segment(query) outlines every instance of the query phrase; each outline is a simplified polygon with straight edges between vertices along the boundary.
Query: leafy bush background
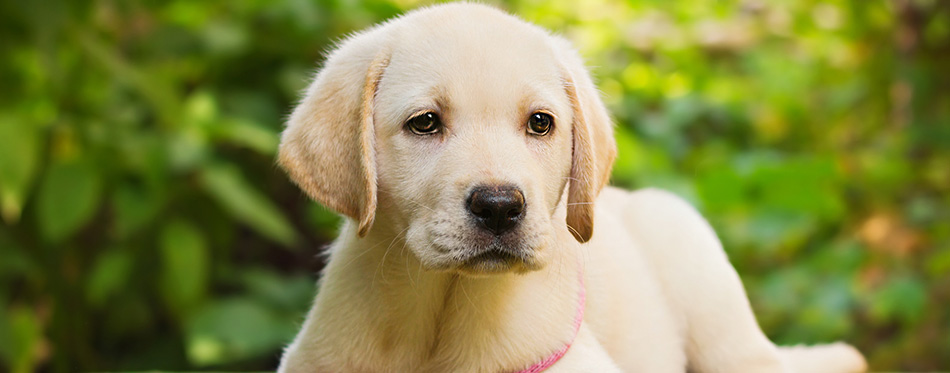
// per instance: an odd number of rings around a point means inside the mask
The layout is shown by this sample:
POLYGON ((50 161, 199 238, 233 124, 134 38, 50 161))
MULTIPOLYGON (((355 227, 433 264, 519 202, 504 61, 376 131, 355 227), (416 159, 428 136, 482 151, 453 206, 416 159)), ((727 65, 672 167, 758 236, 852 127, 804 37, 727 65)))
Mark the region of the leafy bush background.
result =
MULTIPOLYGON (((339 218, 306 199, 273 164, 281 123, 328 47, 344 35, 419 5, 412 0, 90 1, 0 2, 0 361, 0 369, 14 372, 153 369, 273 369, 281 346, 290 340, 312 297, 320 260, 314 253, 334 235, 339 218)), ((618 123, 619 156, 613 183, 629 187, 661 186, 693 201, 711 219, 742 277, 762 326, 772 339, 787 344, 845 339, 866 352, 874 369, 949 369, 950 361, 950 3, 938 0, 632 1, 517 0, 498 5, 573 39, 588 59, 618 123)))

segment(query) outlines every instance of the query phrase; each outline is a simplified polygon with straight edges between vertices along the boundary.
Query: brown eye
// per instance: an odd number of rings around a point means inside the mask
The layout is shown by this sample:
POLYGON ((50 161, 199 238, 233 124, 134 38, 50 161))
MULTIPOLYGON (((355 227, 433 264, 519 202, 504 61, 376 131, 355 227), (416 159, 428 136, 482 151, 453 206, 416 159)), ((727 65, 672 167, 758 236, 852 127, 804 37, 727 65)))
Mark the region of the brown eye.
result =
POLYGON ((542 136, 547 134, 550 130, 553 124, 553 117, 549 114, 541 112, 536 112, 529 117, 528 122, 528 132, 533 135, 542 136))
POLYGON ((442 125, 438 115, 432 112, 426 112, 410 118, 407 122, 406 125, 410 130, 413 133, 417 135, 431 135, 438 132, 442 125))

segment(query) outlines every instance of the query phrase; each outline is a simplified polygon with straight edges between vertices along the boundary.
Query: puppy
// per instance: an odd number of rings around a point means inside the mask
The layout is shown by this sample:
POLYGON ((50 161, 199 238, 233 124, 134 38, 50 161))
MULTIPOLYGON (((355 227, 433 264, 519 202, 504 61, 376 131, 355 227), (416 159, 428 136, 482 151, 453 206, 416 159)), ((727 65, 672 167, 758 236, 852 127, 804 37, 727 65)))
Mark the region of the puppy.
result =
POLYGON ((777 349, 759 329, 740 281, 709 225, 684 201, 662 190, 623 191, 606 186, 616 152, 609 116, 580 58, 567 41, 493 8, 481 5, 458 3, 417 10, 345 39, 331 54, 289 120, 279 149, 279 163, 310 197, 349 218, 329 250, 329 259, 313 306, 299 334, 284 353, 279 370, 283 372, 604 372, 854 372, 866 369, 862 356, 850 346, 839 344, 790 350, 777 349))

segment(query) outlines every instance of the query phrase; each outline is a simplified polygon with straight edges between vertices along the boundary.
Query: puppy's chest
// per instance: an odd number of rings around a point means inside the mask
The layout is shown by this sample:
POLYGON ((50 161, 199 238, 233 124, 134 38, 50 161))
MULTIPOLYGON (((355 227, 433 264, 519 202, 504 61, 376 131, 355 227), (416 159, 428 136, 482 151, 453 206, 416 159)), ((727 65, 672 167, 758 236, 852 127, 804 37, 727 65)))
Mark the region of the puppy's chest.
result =
MULTIPOLYGON (((348 336, 358 343, 338 343, 331 347, 335 352, 322 354, 330 366, 351 366, 353 371, 400 372, 445 372, 449 371, 492 372, 509 370, 505 365, 515 356, 522 355, 522 351, 512 350, 510 346, 531 345, 523 341, 511 340, 512 336, 493 323, 489 324, 456 316, 443 319, 422 316, 419 312, 416 319, 403 315, 399 321, 388 317, 378 317, 364 321, 360 337, 348 336)), ((533 359, 525 353, 524 361, 533 359)))
MULTIPOLYGON (((565 343, 573 331, 572 320, 576 311, 574 296, 565 297, 564 304, 549 304, 544 307, 548 312, 523 307, 524 297, 518 297, 515 290, 504 291, 496 288, 460 287, 437 296, 427 295, 419 288, 396 297, 386 297, 385 303, 379 300, 372 306, 363 305, 344 312, 347 323, 334 326, 326 325, 321 335, 322 359, 331 365, 352 367, 351 371, 393 371, 434 372, 457 371, 490 372, 509 371, 516 367, 532 363, 565 343), (564 308, 566 312, 549 312, 554 308, 564 308)), ((325 311, 341 316, 338 309, 325 311)))

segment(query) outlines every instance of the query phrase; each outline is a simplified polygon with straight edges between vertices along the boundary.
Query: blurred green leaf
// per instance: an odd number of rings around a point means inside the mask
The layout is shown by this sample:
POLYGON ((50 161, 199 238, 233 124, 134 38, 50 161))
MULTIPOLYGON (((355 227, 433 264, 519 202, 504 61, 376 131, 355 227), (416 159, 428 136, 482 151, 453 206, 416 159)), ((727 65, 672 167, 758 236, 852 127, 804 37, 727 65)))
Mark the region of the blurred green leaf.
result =
POLYGON ((248 34, 247 29, 238 24, 228 21, 217 20, 203 25, 204 37, 210 51, 217 54, 235 54, 241 52, 247 45, 250 38, 248 34))
POLYGON ((260 269, 247 269, 242 271, 241 275, 249 292, 254 298, 265 302, 273 308, 280 310, 294 312, 307 309, 312 302, 316 289, 315 282, 308 276, 283 277, 273 272, 260 269))
POLYGON ((950 245, 936 249, 938 250, 930 255, 927 262, 927 267, 929 274, 935 277, 946 276, 944 275, 950 274, 950 245))
POLYGON ((202 301, 207 290, 207 286, 210 273, 210 253, 205 239, 197 229, 184 221, 175 220, 167 223, 162 232, 160 244, 161 266, 160 289, 166 303, 175 314, 182 315, 186 314, 202 301))
POLYGON ((207 167, 201 174, 202 185, 209 196, 216 200, 231 214, 237 219, 245 223, 263 235, 285 246, 291 246, 297 239, 296 234, 291 225, 276 206, 272 204, 268 198, 261 194, 245 180, 237 168, 218 164, 207 167))
POLYGON ((206 127, 218 119, 219 115, 218 107, 216 98, 211 92, 205 91, 198 91, 191 94, 186 100, 184 104, 184 119, 188 126, 194 128, 199 128, 206 127))
POLYGON ((295 322, 283 320, 261 305, 249 299, 243 298, 234 298, 210 303, 194 314, 188 322, 186 350, 189 360, 199 366, 204 366, 242 360, 266 354, 288 342, 292 338, 296 328, 295 322))
POLYGON ((760 186, 761 202, 765 205, 783 210, 836 218, 843 212, 842 204, 833 187, 836 179, 836 173, 832 164, 829 160, 825 160, 801 158, 782 161, 761 163, 750 177, 753 182, 760 186))
POLYGON ((735 170, 731 168, 717 168, 705 173, 698 178, 697 185, 698 191, 701 197, 704 202, 704 206, 712 211, 722 211, 732 207, 742 206, 747 196, 745 188, 745 183, 735 170))
POLYGON ((210 153, 208 135, 204 129, 196 125, 189 125, 166 139, 167 147, 168 161, 170 168, 181 173, 190 172, 204 164, 208 159, 210 153))
POLYGON ((40 230, 44 239, 50 243, 58 243, 79 229, 91 218, 98 208, 102 190, 102 183, 95 169, 86 162, 74 160, 63 162, 55 162, 49 168, 42 182, 38 196, 37 216, 40 230))
POLYGON ((121 249, 112 249, 101 254, 93 267, 86 284, 86 297, 88 302, 95 307, 102 307, 110 297, 120 292, 128 283, 132 268, 133 262, 131 255, 127 252, 121 249))
POLYGON ((316 202, 310 201, 307 204, 307 218, 311 226, 319 232, 321 236, 329 240, 334 238, 342 224, 344 219, 341 215, 316 202))
POLYGON ((158 193, 128 184, 124 184, 119 186, 113 195, 113 200, 112 204, 114 217, 113 224, 115 236, 120 239, 124 239, 152 221, 156 216, 164 203, 164 197, 158 193))
MULTIPOLYGON (((11 282, 15 279, 29 278, 35 275, 41 275, 42 272, 36 262, 29 254, 26 250, 4 234, 0 233, 0 258, 4 258, 0 262, 0 283, 7 281, 11 282)), ((4 290, 0 290, 0 305, 3 305, 4 294, 4 290)))
POLYGON ((33 310, 22 307, 15 307, 4 310, 0 310, 0 314, 5 313, 4 317, 0 319, 0 355, 11 373, 24 373, 33 372, 39 356, 39 352, 42 335, 42 327, 33 310))
POLYGON ((247 147, 261 154, 269 156, 275 155, 279 141, 278 134, 270 129, 245 120, 224 120, 217 123, 214 129, 215 135, 226 142, 247 147))
POLYGON ((615 130, 615 139, 617 143, 618 149, 624 149, 624 152, 619 152, 612 170, 611 181, 616 184, 630 186, 635 185, 635 176, 643 172, 643 170, 649 168, 647 156, 635 136, 627 128, 620 127, 615 130))
POLYGON ((849 282, 842 276, 823 278, 820 282, 821 286, 811 286, 808 291, 810 300, 796 319, 796 328, 810 331, 807 340, 824 341, 842 338, 854 324, 850 310, 852 305, 849 282))
POLYGON ((39 152, 39 138, 36 127, 30 123, 25 123, 20 119, 7 112, 0 112, 0 218, 9 223, 15 223, 19 218, 25 201, 28 196, 38 161, 39 152))
POLYGON ((924 307, 928 304, 926 290, 923 283, 916 277, 905 275, 891 279, 873 294, 871 301, 871 315, 878 323, 894 320, 899 320, 911 324, 920 321, 924 307))

